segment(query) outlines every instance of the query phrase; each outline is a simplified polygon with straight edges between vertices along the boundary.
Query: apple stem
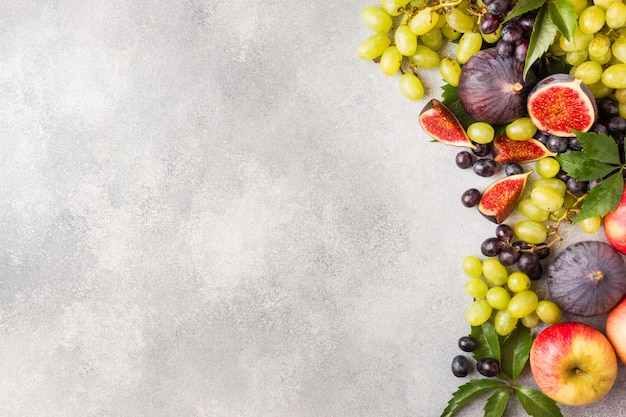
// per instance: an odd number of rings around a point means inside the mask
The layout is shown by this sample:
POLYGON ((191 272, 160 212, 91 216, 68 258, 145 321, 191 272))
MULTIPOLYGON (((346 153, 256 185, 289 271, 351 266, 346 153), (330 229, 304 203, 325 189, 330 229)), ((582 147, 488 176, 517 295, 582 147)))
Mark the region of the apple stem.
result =
POLYGON ((582 376, 584 373, 581 369, 577 368, 575 368, 575 372, 577 376, 582 376))

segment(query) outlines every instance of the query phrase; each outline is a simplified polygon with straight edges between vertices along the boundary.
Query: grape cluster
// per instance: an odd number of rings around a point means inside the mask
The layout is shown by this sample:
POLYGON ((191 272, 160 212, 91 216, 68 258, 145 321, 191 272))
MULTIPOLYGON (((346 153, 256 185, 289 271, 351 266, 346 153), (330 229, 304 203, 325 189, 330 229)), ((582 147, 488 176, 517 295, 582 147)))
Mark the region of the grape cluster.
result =
POLYGON ((489 12, 482 17, 480 24, 480 31, 485 34, 490 34, 500 32, 498 37, 496 34, 496 49, 499 54, 503 56, 514 56, 519 62, 524 62, 527 54, 530 38, 533 28, 537 11, 533 10, 516 17, 502 24, 503 20, 513 7, 514 3, 504 0, 483 0, 489 12))
MULTIPOLYGON (((491 319, 497 334, 505 336, 511 333, 520 322, 528 328, 536 326, 541 322, 548 324, 558 323, 562 317, 562 311, 557 304, 549 300, 540 300, 537 294, 532 288, 532 279, 528 274, 520 270, 509 273, 508 269, 498 258, 488 257, 482 261, 475 256, 470 255, 465 258, 462 265, 464 272, 469 278, 465 284, 465 292, 474 299, 466 311, 466 320, 472 326, 480 326, 491 319)), ((510 231, 506 230, 505 234, 510 235, 510 231)), ((535 254, 536 252, 521 252, 535 254)), ((518 268, 520 264, 518 259, 518 268)))

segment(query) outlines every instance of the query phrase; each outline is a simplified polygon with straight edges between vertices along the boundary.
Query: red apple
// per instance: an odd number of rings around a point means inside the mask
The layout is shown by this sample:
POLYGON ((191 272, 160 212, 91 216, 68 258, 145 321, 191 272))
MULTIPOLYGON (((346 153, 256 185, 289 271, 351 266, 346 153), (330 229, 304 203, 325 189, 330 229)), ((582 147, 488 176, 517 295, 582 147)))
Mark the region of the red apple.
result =
POLYGON ((562 322, 551 326, 542 331, 536 338, 531 349, 530 358, 531 372, 538 386, 547 396, 560 403, 573 406, 589 404, 599 400, 607 394, 614 384, 618 369, 616 354, 608 339, 598 330, 588 325, 577 322, 562 322))
POLYGON ((612 344, 618 357, 622 363, 626 364, 626 296, 609 312, 606 322, 606 330, 607 336, 612 344))
POLYGON ((622 198, 618 206, 611 212, 604 216, 603 222, 605 234, 608 242, 623 254, 626 254, 626 187, 625 191, 622 195, 622 198))

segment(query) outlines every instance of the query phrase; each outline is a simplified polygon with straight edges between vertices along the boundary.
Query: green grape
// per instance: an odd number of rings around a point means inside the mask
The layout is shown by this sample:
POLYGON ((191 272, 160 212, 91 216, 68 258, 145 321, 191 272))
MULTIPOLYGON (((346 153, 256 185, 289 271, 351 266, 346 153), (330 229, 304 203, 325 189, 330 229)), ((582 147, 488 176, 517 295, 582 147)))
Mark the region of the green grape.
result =
POLYGON ((465 282, 465 290, 467 294, 474 298, 479 299, 485 298, 489 288, 487 284, 483 280, 479 278, 474 277, 465 282))
POLYGON ((394 1, 397 5, 401 7, 405 7, 410 1, 411 0, 394 0, 394 1))
POLYGON ((520 320, 521 322, 525 327, 530 328, 537 326, 539 324, 540 320, 536 312, 533 312, 528 315, 521 318, 520 320))
POLYGON ((529 219, 536 221, 541 222, 548 220, 550 213, 549 211, 540 208, 533 202, 531 198, 527 197, 520 200, 517 208, 520 213, 529 219))
POLYGON ((400 25, 396 30, 394 35, 395 45, 400 53, 405 56, 410 56, 414 54, 416 50, 417 44, 417 37, 411 30, 408 25, 400 25))
POLYGON ((580 230, 588 234, 593 234, 597 232, 602 224, 602 216, 592 216, 579 221, 578 223, 580 230))
POLYGON ((551 157, 544 157, 536 162, 535 169, 537 173, 544 178, 552 178, 556 176, 560 170, 560 164, 555 158, 551 157))
POLYGON ((623 118, 626 118, 626 103, 622 103, 618 102, 618 111, 619 115, 623 118))
POLYGON ((432 30, 437 23, 439 18, 439 14, 431 7, 426 7, 419 11, 411 20, 409 24, 410 28, 416 36, 420 36, 425 34, 432 30))
POLYGON ((458 44, 456 54, 457 60, 460 64, 464 64, 467 60, 481 49, 483 39, 480 33, 474 32, 465 32, 461 37, 458 44))
POLYGON ((615 98, 618 102, 619 103, 626 103, 626 88, 622 88, 620 89, 616 89, 615 92, 615 98))
POLYGON ((465 257, 462 263, 462 268, 466 275, 470 276, 468 277, 479 278, 482 274, 482 262, 476 256, 470 255, 465 257))
POLYGON ((396 46, 392 45, 385 50, 381 56, 379 64, 380 71, 385 75, 389 76, 397 74, 400 68, 402 62, 403 56, 398 50, 396 46))
POLYGON ((530 290, 526 290, 517 293, 512 297, 507 306, 507 310, 511 316, 520 319, 530 314, 536 310, 538 303, 538 297, 534 291, 530 290))
POLYGON ((574 51, 568 52, 567 51, 566 58, 566 62, 571 65, 577 66, 584 62, 588 59, 588 50, 586 49, 582 49, 574 51))
POLYGON ((603 70, 602 66, 600 63, 593 61, 585 61, 578 66, 575 71, 574 76, 579 79, 585 84, 593 84, 600 81, 602 76, 603 70))
POLYGON ((570 4, 572 4, 578 17, 581 13, 588 5, 587 0, 568 0, 570 4))
POLYGON ((390 15, 380 8, 375 6, 368 6, 362 9, 361 15, 362 19, 366 25, 368 27, 375 32, 380 33, 386 33, 390 31, 393 24, 393 22, 390 15))
POLYGON ((536 314, 541 321, 547 324, 555 324, 561 321, 563 314, 562 310, 557 304, 552 301, 548 300, 543 300, 538 302, 536 310, 536 314))
POLYGON ((568 210, 564 207, 562 207, 558 209, 549 214, 549 219, 556 222, 560 219, 565 218, 564 217, 568 210))
POLYGON ((553 189, 557 191, 562 195, 566 194, 567 186, 565 182, 557 178, 538 178, 533 181, 531 185, 531 189, 538 187, 548 187, 553 189))
POLYGON ((419 37, 422 44, 428 47, 434 51, 438 51, 443 45, 443 36, 441 30, 436 28, 434 28, 427 33, 419 37))
POLYGON ((591 5, 583 10, 580 15, 578 21, 579 27, 582 32, 588 34, 594 34, 600 30, 604 26, 605 22, 605 11, 600 7, 595 5, 591 5))
POLYGON ((455 60, 449 57, 445 57, 440 60, 439 67, 439 71, 444 81, 445 81, 452 86, 457 87, 459 79, 461 70, 460 64, 455 60))
POLYGON ((500 25, 495 31, 489 34, 485 34, 481 32, 482 37, 485 42, 490 43, 497 43, 497 42, 501 37, 502 25, 500 25))
POLYGON ((550 53, 555 56, 560 57, 565 56, 567 52, 568 51, 563 50, 560 45, 560 40, 559 38, 559 42, 554 42, 550 45, 549 50, 550 53))
POLYGON ((381 8, 382 9, 391 16, 396 17, 394 16, 399 16, 402 12, 403 7, 398 4, 399 3, 394 0, 379 0, 379 4, 381 8))
POLYGON ((601 57, 607 53, 610 49, 611 45, 611 41, 607 35, 603 33, 598 33, 594 35, 593 40, 589 43, 588 48, 588 52, 590 57, 601 57))
POLYGON ((426 46, 422 45, 417 45, 415 53, 409 58, 412 63, 417 66, 424 68, 433 68, 438 67, 440 61, 440 57, 437 53, 426 46))
MULTIPOLYGON (((604 84, 603 80, 593 84, 587 85, 587 86, 594 97, 595 98, 597 99, 608 96, 613 92, 613 88, 609 87, 604 84)), ((604 76, 604 71, 603 74, 604 76)))
POLYGON ((498 310, 505 309, 510 301, 511 297, 508 291, 504 287, 500 286, 494 286, 488 290, 485 297, 489 303, 493 308, 498 310))
POLYGON ((606 24, 608 27, 613 29, 623 27, 626 23, 626 5, 622 2, 617 2, 610 4, 606 10, 605 15, 606 24))
POLYGON ((400 77, 399 83, 399 87, 402 93, 410 100, 415 101, 421 99, 424 95, 424 89, 420 79, 415 74, 411 72, 407 72, 400 77))
POLYGON ((475 122, 468 126, 467 130, 467 134, 470 139, 476 143, 481 144, 486 144, 492 142, 495 134, 494 129, 491 125, 485 122, 475 122))
POLYGON ((488 321, 492 313, 493 309, 489 304, 486 299, 478 299, 473 302, 469 307, 466 313, 466 321, 472 326, 479 326, 483 324, 488 321))
POLYGON ((536 221, 528 219, 529 220, 522 220, 516 223, 514 227, 514 232, 517 237, 527 243, 532 244, 540 244, 546 241, 547 237, 547 227, 543 223, 536 221))
POLYGON ((564 196, 557 191, 551 188, 547 187, 543 187, 539 186, 532 189, 530 196, 532 200, 538 207, 548 211, 552 212, 562 207, 564 203, 564 196))
POLYGON ((508 279, 506 284, 510 291, 516 293, 531 289, 531 281, 529 277, 526 273, 519 271, 515 271, 509 275, 508 279))
POLYGON ((514 330, 518 323, 519 319, 512 316, 510 314, 506 309, 501 309, 496 312, 493 322, 496 333, 501 336, 506 336, 510 334, 514 330))
POLYGON ((593 34, 587 34, 581 31, 578 27, 574 35, 574 39, 570 42, 565 36, 561 35, 559 38, 559 47, 566 52, 571 52, 579 50, 588 48, 589 43, 593 40, 594 36, 593 34))
POLYGON ((626 64, 622 63, 620 64, 615 64, 610 66, 604 70, 601 81, 606 87, 614 89, 626 88, 626 64))
MULTIPOLYGON (((461 35, 461 33, 455 30, 446 23, 445 25, 440 28, 441 32, 444 37, 449 40, 454 40, 458 39, 461 35)), ((445 22, 445 19, 441 19, 444 20, 445 22)))
POLYGON ((607 10, 609 6, 613 3, 617 2, 621 2, 623 0, 593 0, 592 3, 597 6, 601 7, 603 10, 607 10))
POLYGON ((482 265, 483 275, 487 282, 495 286, 501 286, 506 284, 508 277, 508 271, 504 265, 496 258, 488 258, 483 261, 482 265))
POLYGON ((510 139, 517 140, 526 140, 532 137, 536 133, 537 129, 532 120, 528 117, 520 117, 507 125, 505 130, 506 134, 510 139))
POLYGON ((474 30, 475 22, 473 18, 465 13, 464 13, 462 9, 458 7, 453 7, 450 12, 445 14, 446 21, 449 26, 458 32, 462 33, 471 32, 474 30))
POLYGON ((388 48, 391 43, 391 39, 385 34, 379 33, 373 35, 369 37, 361 43, 357 50, 357 55, 362 59, 366 60, 370 60, 374 59, 378 57, 388 48))
POLYGON ((613 43, 611 47, 611 51, 613 56, 614 57, 623 63, 626 63, 626 38, 617 38, 613 43))
POLYGON ((595 56, 589 55, 589 59, 602 65, 604 65, 608 63, 611 59, 612 58, 612 54, 610 48, 609 48, 605 54, 600 56, 595 56))

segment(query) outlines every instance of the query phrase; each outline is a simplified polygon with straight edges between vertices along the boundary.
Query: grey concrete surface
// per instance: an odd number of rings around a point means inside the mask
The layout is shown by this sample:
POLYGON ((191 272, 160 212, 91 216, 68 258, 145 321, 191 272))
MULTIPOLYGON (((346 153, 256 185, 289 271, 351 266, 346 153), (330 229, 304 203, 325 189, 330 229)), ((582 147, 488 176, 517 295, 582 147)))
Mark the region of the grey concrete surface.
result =
MULTIPOLYGON (((462 208, 458 199, 464 189, 489 183, 454 167, 454 150, 428 141, 417 125, 417 114, 425 102, 410 103, 397 90, 397 77, 384 78, 373 63, 358 60, 354 50, 369 33, 358 17, 366 2, 311 2, 215 0, 3 1, 0 9, 0 417, 204 416, 219 417, 355 416, 438 416, 460 382, 448 372, 458 337, 468 332, 463 313, 469 302, 462 289, 461 258, 478 252, 480 242, 494 230, 476 211, 462 208)), ((618 416, 626 405, 622 367, 618 386, 601 404, 563 411, 569 416, 618 416)), ((439 76, 431 72, 423 75, 428 97, 439 96, 439 76)), ((482 404, 469 407, 462 415, 481 415, 482 404)), ((508 414, 521 415, 514 405, 508 414)))

